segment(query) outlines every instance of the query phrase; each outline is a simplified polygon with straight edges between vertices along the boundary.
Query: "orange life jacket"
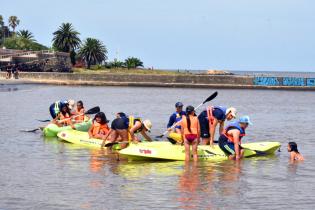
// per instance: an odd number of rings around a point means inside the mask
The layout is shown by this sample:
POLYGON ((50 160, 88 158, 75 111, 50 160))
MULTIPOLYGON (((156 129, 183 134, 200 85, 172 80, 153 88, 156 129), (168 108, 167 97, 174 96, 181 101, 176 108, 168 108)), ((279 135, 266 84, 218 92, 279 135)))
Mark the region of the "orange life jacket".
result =
POLYGON ((183 115, 182 118, 181 126, 183 127, 184 131, 184 135, 189 134, 197 134, 198 136, 198 127, 199 123, 198 118, 197 116, 189 116, 190 118, 190 122, 191 122, 190 124, 191 132, 189 131, 187 123, 187 119, 185 115, 183 115))
POLYGON ((92 135, 95 136, 98 134, 102 134, 105 135, 109 132, 109 128, 107 124, 100 125, 102 124, 95 122, 92 125, 92 135))
POLYGON ((80 111, 77 109, 75 110, 74 115, 81 115, 74 118, 75 120, 75 121, 79 122, 83 122, 85 118, 84 113, 85 113, 85 109, 83 107, 80 111))
POLYGON ((223 132, 223 135, 227 137, 229 141, 229 142, 234 143, 235 143, 234 140, 233 136, 228 133, 231 127, 231 131, 232 129, 236 129, 240 131, 239 139, 239 143, 241 144, 241 140, 245 135, 246 137, 245 129, 241 127, 240 127, 239 123, 235 122, 236 123, 232 123, 227 126, 223 132))
POLYGON ((60 123, 64 125, 70 125, 71 123, 71 119, 68 113, 65 114, 67 115, 63 115, 61 111, 59 114, 59 119, 61 122, 60 123))

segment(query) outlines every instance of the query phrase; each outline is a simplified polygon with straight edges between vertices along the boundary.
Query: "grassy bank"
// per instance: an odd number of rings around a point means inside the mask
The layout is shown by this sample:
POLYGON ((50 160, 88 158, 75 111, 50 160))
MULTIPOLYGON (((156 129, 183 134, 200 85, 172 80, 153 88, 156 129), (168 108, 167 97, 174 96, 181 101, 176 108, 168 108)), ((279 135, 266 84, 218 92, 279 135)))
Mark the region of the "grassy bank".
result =
POLYGON ((124 68, 106 69, 107 68, 101 69, 97 69, 96 67, 92 67, 92 69, 78 68, 73 68, 73 72, 76 73, 87 73, 85 74, 93 73, 97 73, 104 74, 108 73, 125 74, 137 74, 141 75, 145 74, 164 75, 183 75, 192 74, 187 72, 183 72, 164 70, 160 70, 142 69, 128 69, 124 68))

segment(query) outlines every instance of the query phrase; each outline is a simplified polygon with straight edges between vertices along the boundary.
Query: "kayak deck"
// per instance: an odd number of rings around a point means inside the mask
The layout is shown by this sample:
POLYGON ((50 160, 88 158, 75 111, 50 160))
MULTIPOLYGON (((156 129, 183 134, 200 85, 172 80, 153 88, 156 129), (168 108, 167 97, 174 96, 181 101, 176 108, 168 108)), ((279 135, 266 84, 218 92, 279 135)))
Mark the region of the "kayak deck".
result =
MULTIPOLYGON (((89 136, 88 132, 79 131, 75 130, 64 130, 66 131, 59 132, 57 135, 59 138, 67 142, 78 145, 94 149, 101 149, 101 145, 103 141, 102 139, 89 138, 89 136)), ((113 145, 114 149, 119 149, 120 146, 118 145, 113 145)))
MULTIPOLYGON (((56 137, 59 132, 69 130, 74 130, 70 127, 72 126, 68 126, 60 127, 55 124, 51 123, 49 123, 43 130, 43 135, 47 137, 56 137)), ((88 131, 88 130, 91 126, 92 125, 92 121, 91 120, 83 122, 74 124, 76 130, 81 131, 88 131)))
MULTIPOLYGON (((150 160, 154 159, 159 160, 167 160, 180 161, 185 160, 185 150, 184 146, 178 145, 173 145, 168 142, 143 142, 145 143, 132 144, 128 147, 119 151, 120 154, 134 160, 150 160)), ((242 144, 245 150, 244 157, 250 157, 260 155, 268 155, 272 154, 281 146, 279 142, 258 142, 256 143, 250 143, 242 144)), ((199 145, 198 148, 198 156, 199 160, 204 161, 216 161, 227 160, 228 156, 220 149, 218 145, 211 147, 208 145, 199 145)))

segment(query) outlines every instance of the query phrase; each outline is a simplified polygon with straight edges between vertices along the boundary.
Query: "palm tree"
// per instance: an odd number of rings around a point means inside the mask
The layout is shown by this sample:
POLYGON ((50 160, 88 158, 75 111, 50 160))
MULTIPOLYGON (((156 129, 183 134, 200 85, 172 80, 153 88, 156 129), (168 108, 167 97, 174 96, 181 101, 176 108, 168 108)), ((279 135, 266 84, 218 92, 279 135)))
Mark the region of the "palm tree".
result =
POLYGON ((21 30, 17 32, 17 36, 21 38, 22 38, 35 42, 35 40, 33 34, 33 33, 28 30, 21 30))
POLYGON ((53 33, 54 36, 52 42, 53 40, 53 45, 57 50, 70 53, 71 57, 71 61, 74 66, 75 62, 75 51, 80 45, 81 41, 79 37, 80 33, 74 29, 74 28, 71 23, 62 23, 62 24, 58 29, 58 30, 53 33))
POLYGON ((106 60, 107 58, 107 51, 106 47, 100 40, 92 38, 87 38, 84 42, 79 51, 79 54, 86 63, 87 64, 87 68, 90 69, 91 65, 94 64, 99 64, 106 60))
POLYGON ((3 17, 4 16, 0 15, 0 27, 1 29, 4 25, 4 22, 3 17))
POLYGON ((17 17, 18 16, 10 16, 8 22, 9 22, 9 26, 13 29, 13 32, 15 32, 15 28, 19 25, 20 21, 17 17))
POLYGON ((143 62, 139 59, 134 57, 130 57, 126 59, 125 60, 125 64, 128 69, 132 68, 143 67, 143 62))

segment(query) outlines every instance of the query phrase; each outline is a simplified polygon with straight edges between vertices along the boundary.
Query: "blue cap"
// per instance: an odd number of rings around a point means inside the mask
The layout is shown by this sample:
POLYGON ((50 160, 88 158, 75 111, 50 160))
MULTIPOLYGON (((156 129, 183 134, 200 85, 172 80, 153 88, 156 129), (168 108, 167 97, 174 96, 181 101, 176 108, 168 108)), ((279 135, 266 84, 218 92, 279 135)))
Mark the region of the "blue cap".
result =
POLYGON ((181 102, 177 102, 175 105, 175 107, 183 107, 183 103, 181 102))
POLYGON ((244 116, 240 117, 239 122, 240 123, 246 123, 252 125, 251 121, 250 120, 249 116, 245 115, 247 116, 244 116))

